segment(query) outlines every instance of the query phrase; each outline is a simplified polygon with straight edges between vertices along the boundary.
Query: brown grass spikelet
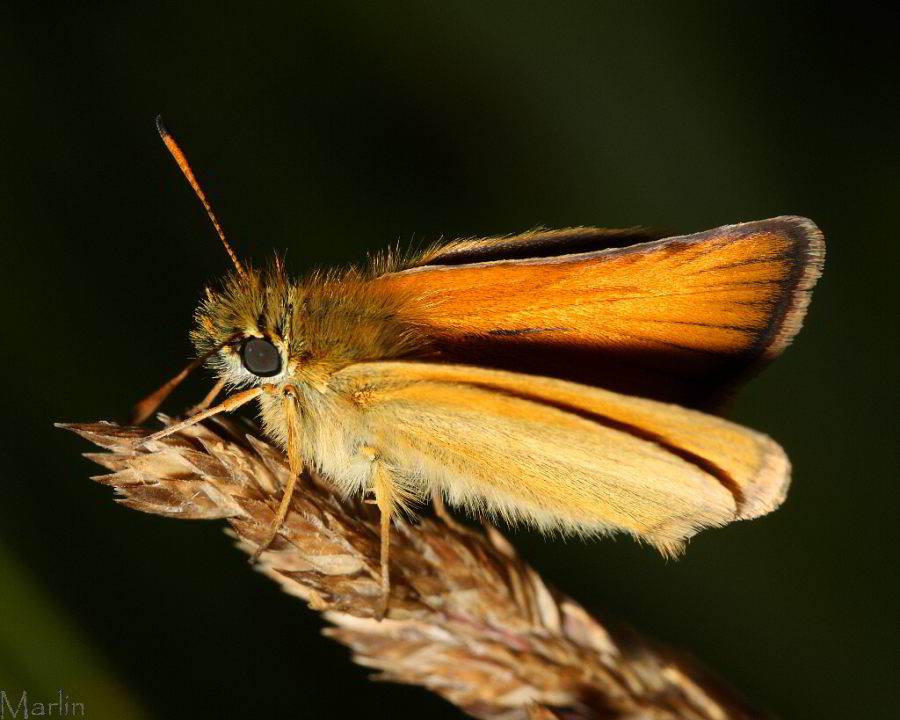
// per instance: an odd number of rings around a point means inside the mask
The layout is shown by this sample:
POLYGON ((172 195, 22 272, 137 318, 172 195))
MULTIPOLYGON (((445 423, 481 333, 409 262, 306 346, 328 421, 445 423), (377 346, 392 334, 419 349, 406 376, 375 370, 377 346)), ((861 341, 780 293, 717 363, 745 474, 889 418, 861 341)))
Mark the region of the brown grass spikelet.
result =
MULTIPOLYGON (((379 514, 370 504, 344 500, 314 474, 306 474, 277 540, 262 554, 257 568, 332 622, 325 634, 352 648, 357 663, 378 670, 378 678, 426 687, 475 717, 508 720, 619 718, 714 720, 762 717, 717 681, 675 653, 631 631, 597 620, 571 599, 547 586, 496 530, 477 531, 438 519, 422 518, 416 525, 400 519, 391 534, 391 590, 388 614, 382 622, 375 619, 380 599, 379 514)), ((250 555, 267 533, 278 505, 279 490, 290 474, 282 452, 234 421, 217 418, 138 449, 133 440, 151 434, 147 430, 104 423, 62 425, 107 450, 86 456, 111 471, 94 479, 115 489, 118 502, 141 511, 182 519, 227 519, 240 548, 250 555)))

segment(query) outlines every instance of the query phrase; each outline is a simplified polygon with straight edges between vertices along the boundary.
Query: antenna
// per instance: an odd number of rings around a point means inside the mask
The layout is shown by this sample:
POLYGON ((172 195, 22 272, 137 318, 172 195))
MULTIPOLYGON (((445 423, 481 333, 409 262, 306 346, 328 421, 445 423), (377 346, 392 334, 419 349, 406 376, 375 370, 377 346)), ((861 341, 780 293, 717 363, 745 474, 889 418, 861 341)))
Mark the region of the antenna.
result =
POLYGON ((246 281, 247 275, 233 250, 227 241, 219 223, 195 177, 184 154, 164 124, 161 115, 157 115, 156 124, 159 134, 165 145, 203 205, 226 250, 233 262, 239 275, 246 281))

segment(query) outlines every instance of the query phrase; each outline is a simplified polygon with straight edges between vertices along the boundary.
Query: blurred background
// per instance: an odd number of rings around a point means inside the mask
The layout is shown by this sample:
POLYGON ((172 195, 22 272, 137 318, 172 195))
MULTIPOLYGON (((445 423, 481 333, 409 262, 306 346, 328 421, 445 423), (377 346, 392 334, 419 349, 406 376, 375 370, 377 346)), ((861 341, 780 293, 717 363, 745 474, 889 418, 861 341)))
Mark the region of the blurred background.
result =
MULTIPOLYGON (((5 385, 0 474, 0 690, 51 699, 60 687, 95 718, 459 716, 456 710, 422 690, 371 682, 344 649, 321 638, 319 618, 250 568, 217 523, 175 522, 118 507, 109 491, 87 479, 101 470, 79 456, 92 447, 50 423, 116 418, 185 364, 191 315, 203 289, 230 265, 203 212, 155 134, 154 117, 160 112, 185 149, 237 252, 259 264, 278 249, 293 272, 354 261, 388 244, 576 225, 652 226, 675 234, 782 214, 806 215, 820 224, 829 245, 826 266, 803 331, 782 358, 741 392, 728 416, 777 437, 794 461, 794 483, 785 507, 765 518, 699 534, 682 560, 671 563, 627 540, 565 543, 514 532, 514 542, 547 578, 585 604, 690 653, 737 687, 754 704, 784 718, 898 717, 898 638, 897 305, 900 100, 894 19, 852 7, 773 3, 375 3, 340 1, 265 7, 211 3, 119 5, 15 3, 1 11, 0 61, 3 95, 0 219, 5 385)), ((211 382, 198 373, 164 406, 175 413, 203 396, 211 382)))

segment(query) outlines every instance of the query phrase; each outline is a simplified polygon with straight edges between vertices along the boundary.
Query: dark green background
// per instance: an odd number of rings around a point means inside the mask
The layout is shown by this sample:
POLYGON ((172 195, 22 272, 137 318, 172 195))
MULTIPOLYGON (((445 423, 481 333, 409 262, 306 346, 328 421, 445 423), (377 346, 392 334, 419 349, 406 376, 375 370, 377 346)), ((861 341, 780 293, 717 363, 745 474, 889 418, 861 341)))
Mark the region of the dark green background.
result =
MULTIPOLYGON (((262 263, 273 250, 286 251, 293 272, 349 261, 391 243, 584 224, 647 225, 678 233, 782 214, 808 215, 823 228, 828 258, 803 332, 782 359, 744 389, 729 416, 777 437, 795 462, 794 484, 786 505, 769 517, 698 535, 683 561, 668 562, 629 541, 566 543, 519 535, 516 542, 547 577, 582 601, 694 654, 741 689, 755 704, 787 718, 897 717, 898 700, 897 304, 900 101, 895 19, 874 15, 858 2, 845 11, 825 10, 825 4, 651 3, 337 3, 227 9, 218 4, 93 6, 7 5, 0 21, 0 67, 4 112, 0 121, 3 336, 3 458, 0 482, 0 689, 28 688, 34 700, 61 687, 93 717, 456 717, 456 711, 421 690, 368 682, 343 649, 319 638, 319 618, 249 568, 216 523, 180 523, 116 507, 109 491, 87 480, 98 469, 79 457, 88 444, 51 427, 51 421, 114 418, 181 366, 192 350, 186 338, 200 291, 229 265, 202 212, 156 136, 153 119, 160 112, 183 144, 238 253, 262 263)), ((197 376, 166 405, 174 413, 205 394, 209 381, 197 376)))

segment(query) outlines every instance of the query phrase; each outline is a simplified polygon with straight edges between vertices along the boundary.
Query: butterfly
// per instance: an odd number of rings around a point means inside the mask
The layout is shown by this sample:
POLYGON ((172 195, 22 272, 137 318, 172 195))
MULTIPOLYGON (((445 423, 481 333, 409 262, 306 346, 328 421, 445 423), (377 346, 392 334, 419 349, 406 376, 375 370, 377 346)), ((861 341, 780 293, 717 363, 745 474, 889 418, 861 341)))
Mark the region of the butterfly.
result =
POLYGON ((554 532, 589 535, 623 532, 673 555, 700 529, 767 514, 783 501, 790 481, 790 463, 783 449, 767 436, 709 413, 735 385, 778 355, 798 332, 825 257, 822 234, 810 219, 788 216, 732 225, 690 235, 660 238, 642 229, 613 230, 584 227, 442 243, 410 256, 386 251, 363 267, 290 278, 278 257, 261 271, 238 261, 179 147, 158 119, 160 135, 207 210, 235 268, 211 289, 196 311, 192 337, 199 359, 136 407, 138 421, 148 417, 189 370, 204 362, 218 375, 218 383, 195 414, 141 440, 152 443, 210 416, 258 401, 263 431, 287 453, 291 474, 266 539, 257 547, 257 557, 277 536, 304 468, 314 468, 344 496, 371 495, 381 512, 382 615, 390 592, 390 520, 432 498, 469 511, 554 532), (225 386, 236 391, 219 405, 213 399, 225 386))

